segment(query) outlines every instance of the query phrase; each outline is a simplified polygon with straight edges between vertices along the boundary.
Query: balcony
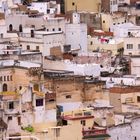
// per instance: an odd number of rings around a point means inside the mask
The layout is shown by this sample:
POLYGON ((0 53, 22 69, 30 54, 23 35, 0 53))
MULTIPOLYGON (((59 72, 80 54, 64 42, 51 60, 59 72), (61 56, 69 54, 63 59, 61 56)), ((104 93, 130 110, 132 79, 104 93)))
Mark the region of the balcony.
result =
POLYGON ((19 110, 17 109, 8 109, 4 111, 6 115, 12 115, 19 114, 19 110))
POLYGON ((107 133, 105 128, 93 127, 92 128, 84 129, 84 127, 82 131, 83 137, 83 139, 92 138, 94 138, 103 139, 103 140, 110 137, 107 133))
POLYGON ((67 120, 75 120, 88 119, 93 119, 94 118, 93 114, 91 110, 79 110, 79 111, 65 112, 64 113, 63 115, 62 113, 62 119, 67 120))

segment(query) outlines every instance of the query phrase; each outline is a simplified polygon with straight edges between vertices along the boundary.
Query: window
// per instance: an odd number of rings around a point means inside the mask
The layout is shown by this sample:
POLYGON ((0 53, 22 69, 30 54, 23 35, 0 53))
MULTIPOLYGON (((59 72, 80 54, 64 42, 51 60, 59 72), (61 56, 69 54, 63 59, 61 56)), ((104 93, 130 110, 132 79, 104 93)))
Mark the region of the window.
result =
POLYGON ((117 0, 113 0, 113 5, 117 4, 117 0))
POLYGON ((10 46, 7 46, 7 49, 10 49, 10 46))
POLYGON ((9 102, 9 104, 8 108, 10 109, 14 109, 14 102, 9 102))
POLYGON ((34 84, 33 87, 35 91, 39 91, 39 85, 38 84, 34 84))
POLYGON ((72 2, 72 6, 76 5, 74 4, 76 3, 72 2))
POLYGON ((21 117, 17 117, 18 125, 21 125, 21 117))
POLYGON ((34 30, 31 30, 31 37, 32 37, 36 36, 34 34, 34 30))
POLYGON ((36 46, 36 50, 39 50, 39 46, 36 46))
POLYGON ((52 30, 53 31, 55 31, 54 27, 52 30))
POLYGON ((81 125, 85 126, 86 125, 86 121, 85 120, 81 120, 81 125))
POLYGON ((140 44, 138 44, 138 49, 140 49, 140 44))
POLYGON ((0 81, 2 81, 2 76, 0 76, 0 81))
POLYGON ((0 102, 0 110, 2 107, 2 102, 0 102))
POLYGON ((6 86, 8 85, 4 83, 3 86, 3 91, 7 91, 8 87, 6 86))
POLYGON ((125 103, 132 103, 133 102, 133 98, 131 97, 129 97, 125 99, 125 103))
POLYGON ((11 23, 9 26, 9 31, 13 31, 13 25, 11 23))
POLYGON ((19 26, 19 32, 22 32, 23 30, 21 23, 19 26))
POLYGON ((133 44, 127 44, 127 49, 133 49, 133 44))
POLYGON ((30 50, 30 46, 28 44, 27 46, 27 50, 30 50))
POLYGON ((93 45, 93 42, 91 40, 90 45, 93 45))
POLYGON ((131 37, 132 33, 131 35, 131 32, 128 32, 128 36, 131 37))
POLYGON ((103 20, 103 23, 105 23, 105 20, 103 20))
POLYGON ((43 106, 43 99, 36 99, 36 106, 43 106))
POLYGON ((22 88, 22 86, 19 86, 19 90, 23 89, 22 88))
POLYGON ((137 96, 137 102, 140 102, 140 96, 137 96))
POLYGON ((6 76, 4 76, 4 81, 6 81, 6 76))
POLYGON ((80 111, 79 113, 75 113, 74 116, 79 117, 77 116, 82 116, 82 113, 80 111))
POLYGON ((92 115, 91 112, 84 112, 84 116, 91 116, 92 115))
POLYGON ((54 99, 50 99, 49 102, 54 102, 56 100, 54 99))
POLYGON ((8 121, 12 120, 12 116, 8 116, 8 121))
POLYGON ((67 99, 71 98, 71 95, 66 95, 66 99, 67 99))
POLYGON ((60 135, 60 128, 56 128, 56 137, 59 137, 60 135))
POLYGON ((46 30, 49 31, 49 29, 46 30))
POLYGON ((7 81, 9 81, 10 80, 8 75, 7 77, 7 81))
POLYGON ((31 25, 31 28, 35 28, 35 25, 31 25))
POLYGON ((10 79, 12 82, 12 76, 11 74, 10 79))
POLYGON ((59 31, 61 31, 61 28, 58 28, 59 31))
POLYGON ((50 12, 50 9, 47 9, 47 14, 51 13, 50 12))

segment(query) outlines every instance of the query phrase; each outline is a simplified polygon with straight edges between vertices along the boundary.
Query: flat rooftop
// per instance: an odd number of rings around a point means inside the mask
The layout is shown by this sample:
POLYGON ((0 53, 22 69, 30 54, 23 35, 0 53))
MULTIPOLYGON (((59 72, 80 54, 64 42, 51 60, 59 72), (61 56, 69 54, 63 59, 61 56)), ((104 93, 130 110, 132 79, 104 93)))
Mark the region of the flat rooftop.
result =
POLYGON ((0 68, 10 66, 15 66, 27 68, 37 67, 41 67, 41 64, 34 63, 25 61, 13 60, 0 60, 0 68))

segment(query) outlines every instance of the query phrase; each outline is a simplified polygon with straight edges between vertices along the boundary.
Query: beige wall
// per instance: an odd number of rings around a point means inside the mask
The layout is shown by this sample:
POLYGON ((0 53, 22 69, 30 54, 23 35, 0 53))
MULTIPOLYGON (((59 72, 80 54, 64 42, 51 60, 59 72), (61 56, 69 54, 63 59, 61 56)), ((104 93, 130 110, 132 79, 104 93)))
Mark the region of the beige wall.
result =
POLYGON ((110 105, 114 106, 114 111, 117 112, 122 112, 121 98, 121 94, 117 93, 110 93, 109 95, 110 101, 110 105))
POLYGON ((93 0, 95 1, 91 0, 85 0, 87 1, 83 0, 65 0, 65 7, 66 11, 75 10, 77 5, 77 10, 84 11, 94 12, 98 12, 99 10, 99 3, 101 3, 101 0, 93 0), (75 5, 72 5, 72 3, 75 3, 75 5))
MULTIPOLYGON (((39 133, 35 133, 36 136, 42 140, 46 140, 46 138, 52 140, 82 140, 82 129, 83 127, 81 123, 81 122, 80 118, 79 120, 70 120, 68 121, 68 125, 64 126, 58 126, 57 130, 59 131, 58 133, 58 137, 56 137, 56 125, 54 124, 35 124, 33 125, 35 129, 36 132, 40 132, 39 133), (45 133, 44 129, 45 131, 46 129, 47 133, 45 133), (43 132, 44 131, 44 134, 43 132)), ((86 126, 85 126, 86 128, 91 127, 93 126, 93 122, 94 122, 93 118, 89 119, 86 119, 86 126)), ((28 138, 27 140, 29 140, 28 138)))
POLYGON ((23 68, 17 68, 15 69, 14 78, 14 82, 16 87, 18 88, 20 86, 27 86, 25 87, 29 86, 29 85, 32 80, 36 80, 39 78, 37 77, 33 76, 35 77, 30 76, 29 71, 28 73, 28 69, 23 69, 25 68, 21 69, 23 68))
POLYGON ((114 106, 114 111, 119 112, 125 112, 129 111, 127 110, 128 108, 124 106, 125 107, 121 106, 124 104, 129 105, 133 107, 135 106, 140 107, 140 102, 138 101, 137 100, 138 95, 140 98, 140 93, 138 92, 134 92, 132 93, 126 93, 122 94, 116 93, 110 93, 110 97, 109 95, 110 99, 110 104, 114 106))
POLYGON ((123 16, 115 15, 114 13, 114 16, 110 14, 103 14, 105 13, 101 14, 101 20, 102 30, 107 31, 109 31, 109 28, 114 24, 120 24, 124 23, 126 18, 123 16))
POLYGON ((43 67, 48 69, 61 70, 65 70, 66 68, 66 66, 64 62, 60 61, 55 61, 44 59, 44 63, 43 67))
POLYGON ((97 38, 88 37, 88 50, 90 51, 94 51, 98 49, 101 51, 108 52, 106 51, 111 51, 112 53, 112 55, 114 55, 118 54, 117 50, 120 48, 123 48, 123 42, 118 43, 120 42, 114 44, 104 43, 99 42, 97 38), (92 45, 91 43, 92 41, 92 45))
POLYGON ((87 84, 89 83, 84 84, 82 81, 78 81, 78 79, 77 78, 73 79, 71 76, 71 78, 66 80, 66 79, 61 80, 61 78, 58 80, 57 81, 53 80, 47 80, 45 85, 46 87, 47 88, 56 92, 57 103, 58 101, 59 103, 66 102, 71 102, 88 101, 94 101, 96 99, 107 99, 108 94, 106 95, 104 95, 104 92, 102 88, 104 87, 104 85, 103 83, 99 84, 97 83, 87 84), (67 95, 71 95, 71 98, 66 98, 67 95))
POLYGON ((140 102, 137 101, 137 97, 139 96, 140 98, 140 93, 139 92, 135 92, 133 93, 123 94, 121 95, 121 99, 122 103, 124 103, 128 102, 128 103, 130 102, 126 100, 129 100, 131 98, 132 99, 132 103, 130 103, 130 104, 139 106, 140 108, 140 102))
MULTIPOLYGON (((36 79, 37 81, 38 77, 35 77, 29 76, 28 69, 22 68, 11 68, 13 67, 9 68, 0 69, 0 76, 2 76, 2 80, 1 85, 2 86, 5 82, 8 86, 8 91, 15 91, 16 89, 19 90, 19 87, 22 86, 27 86, 25 87, 29 86, 30 81, 34 79, 34 80, 36 79), (5 80, 4 82, 4 78, 5 76, 5 80), (9 81, 8 79, 9 76, 9 81)), ((1 91, 2 91, 2 87, 1 87, 1 91)))
POLYGON ((3 84, 7 84, 7 90, 9 91, 13 91, 15 86, 13 83, 14 80, 13 75, 13 69, 11 68, 2 69, 4 68, 0 69, 0 77, 2 77, 1 87, 0 91, 2 91, 2 88, 3 84), (5 76, 5 81, 4 79, 5 76), (9 76, 9 81, 8 79, 9 76), (12 79, 11 80, 11 78, 12 78, 12 79))

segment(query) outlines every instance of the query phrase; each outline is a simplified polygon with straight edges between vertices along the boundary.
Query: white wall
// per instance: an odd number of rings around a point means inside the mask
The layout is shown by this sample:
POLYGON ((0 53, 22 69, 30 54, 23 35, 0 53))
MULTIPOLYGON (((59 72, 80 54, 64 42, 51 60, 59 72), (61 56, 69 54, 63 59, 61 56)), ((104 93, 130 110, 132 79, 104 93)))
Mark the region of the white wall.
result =
POLYGON ((135 36, 139 31, 140 33, 140 27, 135 25, 131 23, 122 23, 124 24, 115 25, 111 26, 111 30, 114 34, 114 36, 119 37, 128 37, 128 32, 130 32, 135 36))
POLYGON ((140 77, 140 57, 132 57, 131 60, 131 73, 134 74, 139 75, 140 77))
POLYGON ((106 85, 109 86, 111 86, 112 83, 110 82, 112 81, 114 86, 114 84, 121 84, 122 80, 125 86, 126 85, 135 85, 136 83, 136 82, 135 78, 127 78, 121 77, 117 78, 113 77, 101 77, 100 79, 104 81, 106 81, 106 85), (111 80, 110 80, 110 79, 111 79, 111 80))
POLYGON ((55 31, 58 31, 58 28, 61 28, 62 31, 65 32, 65 19, 61 17, 62 18, 49 18, 49 19, 44 16, 45 17, 41 16, 43 17, 35 17, 37 18, 32 17, 28 17, 28 15, 25 15, 18 14, 14 15, 8 15, 5 21, 7 26, 7 30, 10 24, 14 25, 13 26, 13 30, 14 29, 18 31, 19 30, 19 26, 21 23, 23 27, 31 27, 31 25, 35 25, 35 29, 39 29, 43 27, 42 26, 43 24, 46 28, 47 29, 50 31, 52 31, 53 28, 55 28, 55 31), (12 24, 11 22, 12 20, 12 24))
POLYGON ((128 38, 124 38, 124 53, 125 55, 129 55, 131 53, 133 55, 140 55, 140 48, 138 47, 140 44, 140 40, 139 42, 140 38, 140 37, 126 37, 128 38), (133 46, 133 48, 132 49, 128 48, 127 47, 128 44, 132 44, 133 46))
POLYGON ((71 49, 73 50, 80 49, 80 52, 87 52, 87 25, 85 24, 66 24, 66 44, 70 44, 71 45, 71 49))
POLYGON ((65 43, 65 41, 64 34, 62 32, 58 33, 53 32, 55 33, 54 34, 46 35, 45 34, 43 41, 44 39, 44 41, 43 56, 47 56, 50 55, 50 48, 55 47, 61 47, 61 51, 63 52, 63 47, 65 43))
POLYGON ((63 107, 63 112, 68 111, 72 111, 80 108, 84 106, 83 105, 81 102, 72 102, 68 103, 59 103, 58 105, 64 106, 63 107))
POLYGON ((111 0, 110 3, 110 12, 113 12, 118 11, 118 4, 117 0, 111 0))
POLYGON ((27 7, 30 8, 32 10, 37 10, 42 13, 47 14, 47 8, 48 10, 47 2, 33 2, 31 6, 27 7))
POLYGON ((46 110, 45 115, 45 122, 56 122, 56 109, 52 109, 50 110, 46 110))
POLYGON ((13 3, 16 4, 20 4, 21 2, 21 0, 13 0, 13 3))
POLYGON ((118 0, 118 4, 122 4, 125 3, 130 4, 130 0, 118 0))
POLYGON ((111 140, 135 140, 135 136, 136 138, 136 140, 140 140, 140 136, 139 134, 140 130, 139 125, 140 127, 140 118, 136 118, 138 119, 133 120, 131 124, 117 125, 119 126, 114 127, 110 127, 108 130, 108 132, 111 136, 111 140))

